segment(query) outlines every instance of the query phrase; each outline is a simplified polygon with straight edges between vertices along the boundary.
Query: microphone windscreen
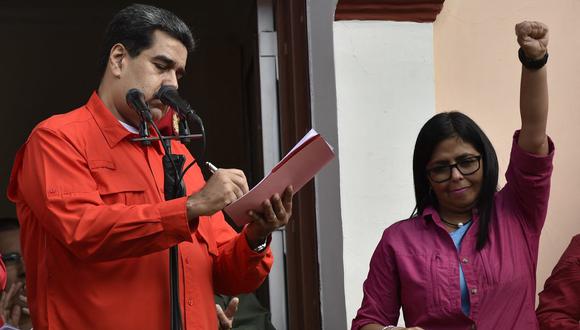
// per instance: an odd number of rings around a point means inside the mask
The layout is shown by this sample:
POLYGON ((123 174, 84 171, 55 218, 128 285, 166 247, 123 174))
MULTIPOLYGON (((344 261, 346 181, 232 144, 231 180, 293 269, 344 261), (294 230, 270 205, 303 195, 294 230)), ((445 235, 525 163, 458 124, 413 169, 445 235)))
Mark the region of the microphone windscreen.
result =
POLYGON ((156 94, 156 95, 159 99, 178 96, 179 95, 176 88, 172 86, 166 85, 162 85, 156 94))
POLYGON ((188 103, 179 95, 178 91, 175 87, 166 85, 162 85, 156 94, 157 98, 164 104, 170 106, 180 113, 186 115, 193 111, 188 103))
POLYGON ((135 88, 132 88, 127 92, 126 97, 126 102, 133 108, 137 110, 140 110, 140 103, 145 104, 144 95, 141 91, 135 88))
POLYGON ((146 104, 144 95, 139 89, 133 88, 126 93, 126 101, 130 108, 131 108, 145 118, 149 120, 151 116, 150 111, 147 104, 146 104))

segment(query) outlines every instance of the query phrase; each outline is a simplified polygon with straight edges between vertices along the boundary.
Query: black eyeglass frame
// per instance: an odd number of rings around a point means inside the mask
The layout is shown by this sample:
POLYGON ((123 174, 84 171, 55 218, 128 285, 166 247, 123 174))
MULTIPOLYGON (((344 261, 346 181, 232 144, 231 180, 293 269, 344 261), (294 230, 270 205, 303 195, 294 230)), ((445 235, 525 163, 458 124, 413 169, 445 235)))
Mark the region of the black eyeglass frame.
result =
POLYGON ((428 177, 432 182, 437 183, 442 183, 447 181, 451 179, 452 173, 452 169, 455 168, 463 175, 466 176, 471 175, 477 172, 481 167, 481 162, 482 156, 478 155, 476 156, 470 156, 465 158, 453 164, 445 165, 440 165, 434 166, 428 169, 426 169, 426 173, 428 177), (476 159, 478 165, 476 169, 470 172, 465 173, 460 169, 459 164, 472 159, 476 159), (434 180, 432 176, 432 170, 440 168, 444 168, 445 166, 448 170, 448 177, 443 180, 434 180))

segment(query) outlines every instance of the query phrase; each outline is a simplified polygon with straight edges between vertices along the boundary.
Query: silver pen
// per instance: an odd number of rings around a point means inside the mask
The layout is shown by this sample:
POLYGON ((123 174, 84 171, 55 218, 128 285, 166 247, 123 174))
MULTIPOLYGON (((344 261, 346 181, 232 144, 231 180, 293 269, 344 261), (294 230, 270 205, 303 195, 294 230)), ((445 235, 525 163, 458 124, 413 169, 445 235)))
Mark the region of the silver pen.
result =
POLYGON ((216 172, 219 169, 216 166, 211 163, 212 162, 207 161, 206 164, 209 170, 212 174, 216 172))

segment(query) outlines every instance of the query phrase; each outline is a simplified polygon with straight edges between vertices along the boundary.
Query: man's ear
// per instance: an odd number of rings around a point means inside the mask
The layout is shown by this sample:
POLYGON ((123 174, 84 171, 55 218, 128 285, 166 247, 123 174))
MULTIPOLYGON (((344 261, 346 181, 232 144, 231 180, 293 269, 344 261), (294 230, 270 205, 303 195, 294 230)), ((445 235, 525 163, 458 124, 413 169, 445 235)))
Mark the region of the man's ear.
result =
POLYGON ((114 77, 119 78, 122 72, 125 58, 129 55, 125 47, 122 44, 118 43, 112 47, 110 52, 108 65, 114 77))

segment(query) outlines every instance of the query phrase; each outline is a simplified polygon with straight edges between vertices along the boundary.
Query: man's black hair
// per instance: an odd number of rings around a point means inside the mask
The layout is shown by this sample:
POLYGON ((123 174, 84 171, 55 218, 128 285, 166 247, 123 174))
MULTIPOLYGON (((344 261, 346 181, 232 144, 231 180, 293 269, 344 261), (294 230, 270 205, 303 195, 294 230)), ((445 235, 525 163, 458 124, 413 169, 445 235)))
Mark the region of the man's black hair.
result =
POLYGON ((101 78, 105 72, 111 49, 115 44, 120 43, 125 47, 131 57, 136 57, 144 50, 152 46, 153 40, 153 33, 157 30, 165 32, 182 43, 189 53, 194 50, 195 43, 189 28, 181 19, 171 12, 167 10, 148 5, 138 4, 134 4, 119 11, 113 18, 109 24, 106 31, 103 45, 99 59, 99 66, 98 68, 101 78))

